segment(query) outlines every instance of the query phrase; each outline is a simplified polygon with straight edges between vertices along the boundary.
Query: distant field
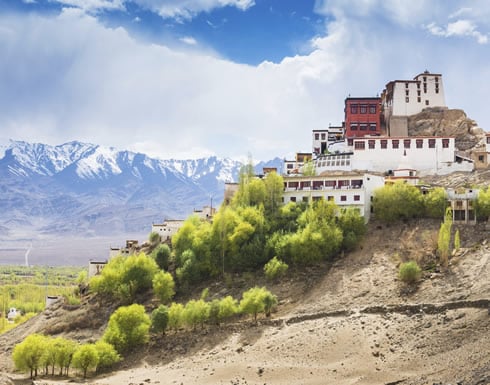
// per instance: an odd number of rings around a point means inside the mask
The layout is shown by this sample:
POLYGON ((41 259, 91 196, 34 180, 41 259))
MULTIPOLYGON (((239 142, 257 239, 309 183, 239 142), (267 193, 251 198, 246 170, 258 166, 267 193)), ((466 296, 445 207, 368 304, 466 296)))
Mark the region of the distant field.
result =
POLYGON ((123 247, 127 239, 137 239, 142 243, 148 239, 148 234, 124 234, 120 236, 103 237, 81 238, 70 237, 54 238, 35 240, 16 240, 0 239, 0 265, 26 265, 26 253, 28 265, 53 266, 86 266, 91 259, 96 260, 103 260, 108 259, 110 247, 123 247))

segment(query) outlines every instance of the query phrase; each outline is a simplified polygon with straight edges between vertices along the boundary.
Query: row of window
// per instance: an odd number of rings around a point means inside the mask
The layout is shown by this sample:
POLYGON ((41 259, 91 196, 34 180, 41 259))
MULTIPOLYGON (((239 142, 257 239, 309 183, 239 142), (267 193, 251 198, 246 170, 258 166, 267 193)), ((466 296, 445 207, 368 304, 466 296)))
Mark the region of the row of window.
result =
POLYGON ((377 110, 377 105, 375 104, 351 104, 350 106, 350 110, 351 114, 359 114, 357 113, 364 114, 368 114, 366 113, 372 114, 376 114, 377 110))
MULTIPOLYGON (((407 149, 411 148, 413 139, 404 139, 402 140, 395 139, 391 140, 392 149, 396 149, 400 148, 400 141, 403 145, 403 148, 407 149)), ((355 149, 365 149, 366 141, 356 141, 354 144, 355 149)), ((415 148, 420 149, 424 148, 424 139, 415 139, 415 148)), ((382 139, 380 142, 380 149, 388 149, 388 140, 382 139)), ((436 148, 436 139, 428 139, 428 148, 436 148)), ((368 149, 375 149, 376 140, 368 140, 368 149)), ((449 139, 442 139, 442 148, 449 148, 449 139)))
MULTIPOLYGON (((318 201, 324 199, 322 196, 313 196, 312 199, 314 201, 318 201)), ((345 195, 341 195, 340 197, 340 201, 343 202, 347 202, 347 196, 345 195)), ((360 195, 354 195, 353 197, 353 201, 358 202, 360 201, 360 195)), ((302 200, 303 202, 307 202, 309 201, 309 197, 303 195, 302 200)), ((297 198, 295 197, 290 197, 290 202, 297 202, 297 198)), ((329 201, 334 201, 334 196, 328 196, 327 199, 329 201)))
POLYGON ((352 122, 349 127, 351 131, 358 131, 356 130, 364 131, 368 131, 366 130, 372 131, 376 131, 377 127, 377 124, 375 123, 366 123, 352 122))

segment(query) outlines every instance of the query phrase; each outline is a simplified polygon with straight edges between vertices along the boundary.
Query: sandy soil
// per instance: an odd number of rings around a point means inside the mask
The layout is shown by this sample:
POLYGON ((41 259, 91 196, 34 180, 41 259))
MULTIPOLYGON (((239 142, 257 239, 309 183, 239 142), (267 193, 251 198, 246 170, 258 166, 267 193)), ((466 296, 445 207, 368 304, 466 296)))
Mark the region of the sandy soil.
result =
MULTIPOLYGON (((96 385, 145 384, 278 384, 414 384, 490 384, 490 262, 490 247, 487 243, 487 233, 483 228, 466 230, 463 243, 466 248, 453 257, 447 270, 426 275, 415 290, 408 290, 396 279, 397 265, 409 254, 418 253, 423 256, 424 242, 416 237, 437 227, 437 223, 419 229, 412 226, 389 229, 371 226, 369 235, 361 249, 344 257, 329 268, 320 268, 315 276, 289 285, 279 284, 270 287, 282 300, 272 319, 261 318, 258 326, 245 319, 220 327, 209 327, 204 330, 170 333, 166 337, 153 340, 147 348, 127 358, 114 373, 89 379, 85 382, 96 385)), ((0 339, 0 368, 10 372, 6 343, 13 342, 3 335, 0 339)), ((97 339, 104 325, 94 323, 92 336, 77 327, 71 333, 82 339, 97 339)), ((39 378, 35 383, 51 385, 74 381, 39 378)), ((25 330, 17 336, 32 332, 26 325, 25 330)))

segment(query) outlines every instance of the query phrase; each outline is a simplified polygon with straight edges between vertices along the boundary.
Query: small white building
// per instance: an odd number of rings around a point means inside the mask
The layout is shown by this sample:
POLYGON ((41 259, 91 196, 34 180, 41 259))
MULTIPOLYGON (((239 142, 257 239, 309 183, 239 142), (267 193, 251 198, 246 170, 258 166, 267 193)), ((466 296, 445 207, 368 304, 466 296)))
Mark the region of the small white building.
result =
POLYGON ((416 114, 428 107, 446 107, 442 78, 442 74, 436 74, 426 71, 412 78, 414 80, 395 80, 388 83, 382 93, 382 112, 388 135, 393 136, 408 136, 408 116, 416 114))
POLYGON ((284 190, 283 199, 285 204, 292 202, 308 202, 323 199, 332 201, 340 208, 352 207, 358 209, 361 215, 365 217, 366 221, 369 219, 371 208, 371 197, 375 189, 384 186, 384 176, 378 175, 355 172, 327 172, 314 176, 284 176, 284 190))
MULTIPOLYGON (((95 276, 100 274, 102 270, 107 264, 107 260, 103 261, 99 261, 91 260, 89 261, 88 272, 88 277, 89 279, 95 276)), ((119 255, 120 253, 120 249, 117 249, 119 252, 113 256, 119 255)))
POLYGON ((315 165, 317 172, 333 170, 342 170, 346 171, 361 170, 384 173, 393 175, 393 170, 400 169, 400 164, 409 164, 412 169, 417 170, 418 175, 444 175, 458 171, 471 172, 474 167, 473 161, 468 158, 461 157, 456 154, 454 137, 376 137, 349 138, 348 142, 350 151, 342 154, 335 154, 318 157, 315 161, 315 165))
POLYGON ((151 232, 160 234, 161 242, 170 241, 173 235, 177 233, 182 226, 185 220, 165 220, 160 224, 152 224, 151 232))
POLYGON ((326 129, 320 129, 312 131, 312 152, 317 155, 325 154, 329 151, 329 147, 334 144, 339 142, 343 142, 344 138, 344 126, 331 126, 326 129))

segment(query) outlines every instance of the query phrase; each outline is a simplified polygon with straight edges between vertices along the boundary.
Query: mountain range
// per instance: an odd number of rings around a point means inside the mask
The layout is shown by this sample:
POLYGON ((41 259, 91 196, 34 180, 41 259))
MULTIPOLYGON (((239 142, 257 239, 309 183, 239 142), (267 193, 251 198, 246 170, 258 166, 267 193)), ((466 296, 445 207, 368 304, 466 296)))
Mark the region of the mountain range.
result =
MULTIPOLYGON (((81 237, 120 236, 124 239, 125 234, 149 234, 152 224, 168 219, 182 219, 206 205, 218 206, 223 199, 225 182, 236 182, 243 163, 227 158, 210 157, 190 160, 156 159, 143 154, 74 141, 56 146, 12 140, 0 149, 0 241, 26 240, 42 237, 76 236, 81 237)), ((256 171, 260 173, 263 167, 277 167, 280 171, 283 162, 279 157, 270 161, 257 164, 256 171)))

